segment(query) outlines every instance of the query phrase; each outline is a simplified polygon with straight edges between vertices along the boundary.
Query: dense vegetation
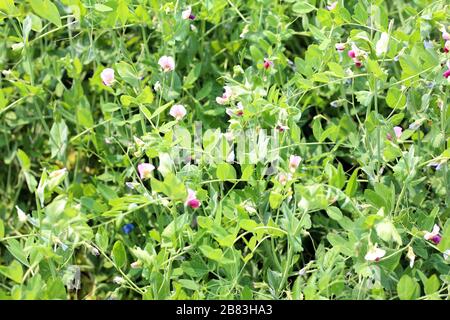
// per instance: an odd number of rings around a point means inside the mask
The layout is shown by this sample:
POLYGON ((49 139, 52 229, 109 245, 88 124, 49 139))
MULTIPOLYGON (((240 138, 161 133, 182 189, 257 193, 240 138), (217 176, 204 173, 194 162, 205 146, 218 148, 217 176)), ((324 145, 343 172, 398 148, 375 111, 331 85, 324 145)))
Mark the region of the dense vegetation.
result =
POLYGON ((0 0, 0 299, 450 299, 450 171, 447 164, 450 157, 450 7, 447 0, 340 0, 335 2, 322 0, 214 0, 196 1, 120 0, 0 0))

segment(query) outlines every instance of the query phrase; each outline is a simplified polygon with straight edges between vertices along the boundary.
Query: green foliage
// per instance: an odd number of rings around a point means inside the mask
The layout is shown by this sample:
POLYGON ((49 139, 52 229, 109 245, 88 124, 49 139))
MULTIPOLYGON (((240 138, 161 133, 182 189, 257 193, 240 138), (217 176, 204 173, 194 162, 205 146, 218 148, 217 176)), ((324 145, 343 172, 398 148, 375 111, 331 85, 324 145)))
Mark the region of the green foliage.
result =
POLYGON ((364 0, 334 1, 251 1, 61 0, 1 0, 0 11, 0 299, 448 299, 450 276, 450 169, 450 119, 449 78, 442 76, 450 67, 443 28, 449 32, 450 7, 443 1, 372 1, 364 0), (194 19, 185 16, 190 5, 194 19))

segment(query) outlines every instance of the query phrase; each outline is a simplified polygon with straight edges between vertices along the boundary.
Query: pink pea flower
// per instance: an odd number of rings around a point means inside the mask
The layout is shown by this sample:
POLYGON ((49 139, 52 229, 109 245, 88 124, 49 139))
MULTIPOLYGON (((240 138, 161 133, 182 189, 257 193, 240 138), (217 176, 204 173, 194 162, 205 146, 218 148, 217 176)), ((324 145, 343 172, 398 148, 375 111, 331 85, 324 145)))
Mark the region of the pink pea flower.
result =
POLYGON ((349 50, 348 52, 348 56, 353 59, 356 58, 356 52, 353 50, 349 50))
POLYGON ((359 60, 355 58, 354 61, 355 65, 357 68, 361 68, 362 66, 362 62, 359 60))
POLYGON ((280 122, 279 122, 276 127, 276 129, 280 132, 284 132, 290 129, 289 128, 289 127, 285 125, 284 125, 280 122))
MULTIPOLYGON (((400 138, 402 134, 402 130, 404 129, 400 128, 402 127, 396 126, 393 128, 396 138, 398 139, 400 138)), ((388 140, 392 140, 392 135, 389 133, 387 133, 387 138, 388 140)))
POLYGON ((338 3, 337 1, 334 2, 326 6, 326 8, 330 11, 334 10, 336 7, 338 3))
POLYGON ((366 261, 373 262, 378 262, 386 253, 386 251, 377 247, 377 244, 376 244, 370 248, 364 258, 365 258, 366 261))
POLYGON ((447 40, 444 45, 444 51, 445 53, 449 53, 450 51, 450 40, 447 40))
POLYGON ((345 50, 346 44, 344 43, 336 43, 335 46, 336 50, 341 52, 345 50))
POLYGON ((367 57, 367 52, 358 48, 355 44, 353 44, 351 50, 348 51, 348 55, 354 62, 356 67, 358 68, 362 67, 363 64, 361 58, 363 59, 367 57))
POLYGON ((226 108, 226 112, 230 117, 235 115, 241 117, 239 116, 243 116, 244 110, 244 108, 241 102, 238 102, 236 109, 226 108))
POLYGON ((448 78, 450 77, 450 69, 448 70, 443 73, 443 77, 448 78))
POLYGON ((447 41, 448 40, 450 40, 450 34, 447 32, 445 27, 443 27, 442 30, 442 38, 447 41))
POLYGON ((201 203, 196 197, 196 192, 193 190, 188 188, 188 194, 187 198, 185 202, 185 205, 191 207, 192 209, 196 209, 200 207, 201 203))
POLYGON ((186 114, 187 113, 185 108, 184 106, 180 104, 177 104, 172 106, 169 112, 169 114, 173 117, 178 121, 182 119, 186 114))
POLYGON ((167 56, 163 56, 159 59, 158 63, 165 73, 166 72, 173 71, 175 68, 175 62, 173 58, 174 57, 167 56))
POLYGON ((115 80, 114 71, 114 70, 110 68, 106 68, 101 72, 100 76, 104 85, 107 86, 111 86, 115 80))
POLYGON ((224 88, 224 92, 222 96, 220 97, 216 97, 216 102, 219 104, 223 105, 228 103, 232 96, 232 91, 230 87, 229 86, 225 86, 224 88))
POLYGON ((236 115, 239 116, 243 116, 244 110, 244 108, 241 102, 238 102, 237 106, 236 115))
POLYGON ((182 18, 185 20, 189 20, 187 19, 194 20, 195 18, 196 17, 192 14, 192 10, 190 5, 188 8, 187 6, 187 9, 182 12, 182 18))
POLYGON ((138 165, 138 170, 140 177, 142 180, 147 179, 151 177, 152 172, 155 168, 152 164, 148 163, 142 163, 138 165))
POLYGON ((432 232, 426 232, 424 236, 424 239, 432 242, 436 245, 438 245, 441 241, 442 237, 439 234, 440 229, 438 225, 436 223, 433 228, 432 232))
POLYGON ((288 182, 292 180, 292 176, 289 172, 288 174, 284 173, 280 173, 278 176, 278 180, 281 185, 285 185, 288 182))
POLYGON ((302 159, 300 156, 295 155, 291 155, 289 161, 289 168, 291 172, 295 172, 295 171, 298 167, 302 159))
POLYGON ((396 126, 392 129, 394 129, 395 134, 398 140, 400 138, 402 134, 402 130, 404 129, 400 128, 402 127, 396 126))
POLYGON ((270 60, 266 58, 264 58, 264 63, 263 65, 266 70, 273 66, 274 65, 273 61, 270 60))

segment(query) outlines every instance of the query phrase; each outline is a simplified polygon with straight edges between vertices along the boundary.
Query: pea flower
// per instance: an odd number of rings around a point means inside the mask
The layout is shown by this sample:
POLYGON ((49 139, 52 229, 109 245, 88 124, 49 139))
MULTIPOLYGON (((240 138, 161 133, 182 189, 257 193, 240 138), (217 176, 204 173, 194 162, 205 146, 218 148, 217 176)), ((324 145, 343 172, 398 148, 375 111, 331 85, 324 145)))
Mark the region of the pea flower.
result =
POLYGON ((17 206, 16 207, 17 213, 19 222, 23 223, 27 221, 28 219, 28 217, 26 213, 17 206))
POLYGON ((249 26, 250 25, 246 24, 243 29, 243 30, 240 35, 241 40, 242 39, 246 37, 245 36, 249 31, 249 26))
POLYGON ((122 229, 125 234, 129 234, 130 233, 135 229, 135 225, 131 223, 127 223, 129 224, 125 224, 122 228, 122 229))
POLYGON ((346 44, 344 43, 336 43, 335 46, 336 50, 340 52, 344 51, 346 46, 346 44))
POLYGON ((378 262, 386 253, 386 251, 377 247, 377 244, 376 244, 370 248, 364 257, 366 261, 373 262, 378 262))
POLYGON ((119 276, 115 276, 113 279, 113 282, 117 284, 121 284, 125 281, 124 280, 123 278, 119 276))
POLYGON ((326 8, 330 11, 334 10, 336 7, 338 3, 337 1, 334 2, 326 6, 326 8))
POLYGON ((415 260, 415 256, 416 257, 413 250, 411 246, 409 246, 408 249, 406 256, 409 259, 410 263, 410 268, 413 268, 415 260))
MULTIPOLYGON (((393 129, 396 137, 397 139, 401 139, 400 138, 402 134, 403 129, 401 127, 397 126, 396 125, 393 129)), ((387 138, 388 140, 392 140, 392 135, 389 133, 387 133, 387 138)))
POLYGON ((131 262, 130 266, 132 269, 136 269, 141 267, 141 263, 140 261, 136 261, 132 263, 131 262))
POLYGON ((367 56, 367 52, 358 48, 355 44, 353 44, 351 50, 348 51, 348 55, 354 62, 356 67, 358 68, 362 67, 362 63, 361 58, 365 58, 367 56))
POLYGON ((270 60, 266 58, 264 58, 264 63, 263 65, 266 70, 273 66, 274 65, 273 61, 270 60))
POLYGON ((436 223, 433 228, 432 232, 426 232, 424 236, 424 239, 432 242, 436 245, 438 245, 440 242, 442 238, 439 234, 440 229, 438 225, 436 223))
POLYGON ((182 19, 186 20, 191 19, 189 20, 194 20, 195 18, 196 17, 192 14, 192 10, 190 5, 188 8, 187 6, 187 9, 182 12, 182 19))
POLYGON ((447 79, 450 77, 450 69, 448 70, 447 70, 443 73, 443 77, 447 79))
POLYGON ((433 42, 428 40, 424 40, 423 45, 424 43, 424 48, 427 49, 432 49, 434 46, 433 42))
POLYGON ((185 205, 191 207, 192 209, 196 209, 200 207, 201 203, 196 197, 196 192, 193 190, 188 188, 188 194, 187 198, 185 202, 185 205))
POLYGON ((436 168, 434 169, 436 170, 440 170, 443 164, 443 162, 437 161, 436 162, 432 162, 428 164, 428 166, 436 168))
POLYGON ((232 93, 231 87, 227 86, 224 87, 224 92, 222 96, 220 97, 216 97, 216 102, 221 105, 227 104, 230 100, 232 96, 233 92, 232 93))
POLYGON ((450 249, 448 249, 444 251, 443 256, 444 260, 447 260, 449 258, 450 254, 450 249))
POLYGON ((289 172, 288 174, 284 173, 280 173, 278 176, 278 181, 281 185, 285 185, 288 182, 292 180, 292 176, 289 172))
POLYGON ((160 81, 157 81, 154 85, 154 90, 157 92, 161 90, 161 85, 160 81))
POLYGON ((376 44, 376 55, 380 57, 388 51, 389 36, 388 33, 384 32, 383 32, 380 37, 380 38, 376 44))
POLYGON ((178 121, 182 119, 186 114, 187 113, 185 108, 184 106, 180 104, 176 104, 171 107, 169 114, 173 117, 178 121))
POLYGON ((244 110, 244 108, 241 102, 238 102, 237 107, 236 105, 236 110, 230 109, 232 108, 226 108, 226 112, 230 117, 234 115, 239 116, 243 116, 244 110))
POLYGON ((291 172, 295 172, 295 171, 298 167, 302 159, 300 156, 295 155, 291 155, 289 161, 289 168, 291 172))
POLYGON ((402 129, 403 131, 402 127, 396 126, 393 128, 397 138, 398 139, 400 138, 402 134, 402 129))
POLYGON ((115 80, 114 70, 110 68, 106 68, 101 72, 100 76, 104 85, 107 86, 111 86, 115 80))
POLYGON ((142 163, 138 165, 138 170, 140 177, 142 180, 150 178, 152 172, 155 168, 152 164, 148 163, 142 163))
POLYGON ((290 129, 289 128, 289 127, 280 122, 278 122, 276 126, 276 129, 280 132, 284 132, 290 129))
POLYGON ((450 52, 450 40, 447 40, 444 45, 444 52, 446 53, 450 52))
POLYGON ((442 38, 447 41, 448 40, 450 40, 450 34, 447 32, 445 27, 443 27, 441 31, 442 31, 442 38))
POLYGON ((175 62, 173 58, 174 57, 167 56, 163 56, 159 59, 158 63, 165 73, 166 72, 173 71, 175 68, 175 62))
POLYGON ((90 250, 91 254, 95 256, 99 256, 100 254, 99 250, 96 248, 92 246, 91 246, 90 250))

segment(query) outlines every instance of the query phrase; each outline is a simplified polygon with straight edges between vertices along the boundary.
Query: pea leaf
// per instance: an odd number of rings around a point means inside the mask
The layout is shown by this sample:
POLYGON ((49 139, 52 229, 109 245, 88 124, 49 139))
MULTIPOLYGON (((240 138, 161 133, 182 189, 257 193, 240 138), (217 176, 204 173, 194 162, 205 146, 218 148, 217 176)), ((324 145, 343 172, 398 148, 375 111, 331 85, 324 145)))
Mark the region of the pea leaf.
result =
POLYGON ((9 266, 0 266, 0 273, 19 284, 22 283, 23 274, 23 270, 21 265, 18 261, 14 260, 13 261, 9 266))
POLYGON ((59 12, 57 6, 49 0, 29 0, 31 6, 34 12, 41 17, 48 20, 57 26, 60 27, 62 26, 59 12))
POLYGON ((123 244, 120 240, 117 240, 114 245, 112 251, 112 256, 113 260, 115 263, 119 268, 123 268, 127 263, 127 258, 125 248, 123 244))

